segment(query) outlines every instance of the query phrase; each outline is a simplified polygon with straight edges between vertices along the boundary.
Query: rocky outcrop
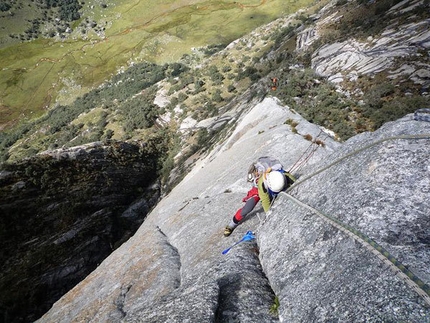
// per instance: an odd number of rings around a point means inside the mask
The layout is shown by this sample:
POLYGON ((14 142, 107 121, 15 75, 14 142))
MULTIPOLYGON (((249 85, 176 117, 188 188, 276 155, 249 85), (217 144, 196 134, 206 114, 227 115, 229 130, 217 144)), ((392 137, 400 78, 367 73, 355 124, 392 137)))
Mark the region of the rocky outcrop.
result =
MULTIPOLYGON (((312 68, 319 74, 327 78, 334 83, 340 83, 344 81, 356 81, 360 75, 368 75, 373 76, 382 72, 388 73, 388 79, 408 79, 421 86, 423 90, 428 94, 430 72, 430 64, 426 53, 430 47, 430 33, 429 29, 430 19, 420 19, 414 22, 417 7, 422 6, 421 1, 401 1, 397 5, 390 7, 383 17, 389 20, 387 28, 383 29, 380 34, 375 34, 363 40, 352 37, 344 41, 330 42, 323 45, 312 55, 312 68)), ((341 9, 319 19, 316 23, 299 34, 297 38, 297 50, 304 50, 317 40, 321 38, 325 28, 331 28, 344 18, 341 9)), ((428 10, 424 6, 422 10, 428 10)))
POLYGON ((142 145, 112 142, 107 144, 98 143, 66 149, 45 152, 35 157, 16 164, 5 165, 0 174, 0 203, 1 261, 0 288, 1 318, 6 322, 27 322, 34 321, 50 308, 52 304, 98 266, 102 260, 131 236, 143 221, 148 211, 157 201, 160 194, 159 187, 155 185, 157 168, 156 155, 150 155, 142 145))
POLYGON ((280 158, 287 169, 294 166, 299 180, 289 194, 317 210, 359 231, 387 250, 426 284, 430 283, 429 264, 428 199, 429 182, 426 176, 429 147, 430 122, 414 121, 410 115, 388 124, 376 132, 358 135, 341 146, 318 127, 307 122, 272 99, 265 99, 241 118, 234 132, 206 158, 198 162, 194 169, 152 211, 135 235, 112 254, 89 276, 61 299, 37 322, 91 322, 112 321, 135 322, 265 322, 392 321, 429 322, 430 312, 423 299, 403 280, 398 278, 383 261, 352 237, 324 220, 320 215, 293 201, 285 194, 280 195, 267 216, 258 207, 227 239, 222 236, 223 228, 230 220, 248 189, 245 177, 249 164, 259 156, 270 155, 280 158), (226 254, 221 252, 239 241, 248 230, 254 231, 257 240, 239 243, 226 254))

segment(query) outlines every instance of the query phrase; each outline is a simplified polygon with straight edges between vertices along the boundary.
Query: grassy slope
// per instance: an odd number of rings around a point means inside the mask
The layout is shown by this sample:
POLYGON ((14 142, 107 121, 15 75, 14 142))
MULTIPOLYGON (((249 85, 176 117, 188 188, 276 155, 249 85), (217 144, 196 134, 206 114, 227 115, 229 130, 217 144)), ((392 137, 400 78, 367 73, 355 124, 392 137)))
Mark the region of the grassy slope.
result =
MULTIPOLYGON (((109 4, 106 9, 91 1, 86 3, 82 15, 98 21, 98 25, 105 26, 105 35, 101 37, 91 32, 86 34, 87 38, 83 39, 82 32, 77 30, 66 40, 41 39, 9 46, 0 50, 0 129, 9 127, 20 120, 30 119, 40 114, 56 102, 70 103, 73 98, 100 84, 106 79, 117 72, 120 67, 126 67, 131 63, 145 60, 161 63, 177 61, 183 54, 191 52, 191 48, 212 44, 227 43, 252 30, 257 26, 268 22, 279 16, 292 12, 305 5, 308 0, 303 0, 285 5, 284 0, 210 1, 170 1, 159 4, 159 1, 130 1, 120 0, 109 4)), ((3 18, 0 23, 11 23, 9 19, 3 18)), ((7 37, 4 32, 2 37, 7 37)))
MULTIPOLYGON (((322 43, 357 37, 363 39, 378 34, 388 25, 397 25, 406 18, 418 21, 424 18, 415 12, 397 17, 383 14, 387 11, 379 8, 393 5, 392 0, 382 0, 376 4, 363 6, 353 3, 334 6, 324 15, 330 15, 335 11, 342 20, 319 28, 320 38, 307 51, 295 51, 297 33, 313 21, 312 14, 319 13, 326 4, 323 0, 293 15, 287 15, 266 24, 239 38, 224 50, 208 55, 217 51, 210 48, 194 51, 189 55, 183 55, 179 61, 189 67, 177 77, 173 77, 168 70, 159 86, 167 96, 165 100, 169 102, 164 108, 153 108, 152 112, 163 120, 168 120, 167 128, 174 132, 185 117, 191 117, 198 121, 217 115, 228 109, 228 103, 242 94, 253 84, 259 89, 253 95, 275 95, 284 103, 297 111, 310 121, 334 131, 340 139, 346 139, 359 132, 376 130, 384 122, 396 119, 427 104, 419 92, 420 85, 401 78, 395 80, 387 79, 386 71, 374 76, 362 76, 356 81, 344 81, 342 86, 354 94, 346 96, 336 90, 333 84, 319 77, 310 69, 311 55, 322 43), (273 94, 267 84, 270 76, 277 76, 281 84, 273 94), (289 67, 297 65, 307 67, 303 70, 289 67), (367 25, 369 29, 363 29, 361 25, 367 25), (351 26, 351 22, 356 22, 356 27, 351 26)), ((156 87, 146 90, 146 84, 148 71, 132 72, 144 64, 137 64, 116 76, 114 82, 106 82, 104 87, 93 90, 77 104, 69 104, 66 109, 51 109, 52 117, 39 119, 13 131, 0 133, 0 160, 14 161, 47 149, 75 145, 108 138, 116 140, 141 140, 164 130, 156 125, 148 125, 140 122, 147 114, 146 103, 153 102, 156 87), (57 126, 63 120, 61 129, 57 126), (73 113, 75 120, 69 119, 73 113)), ((61 102, 86 91, 75 70, 71 69, 69 75, 63 75, 61 80, 66 86, 60 93, 61 102)), ((203 140, 206 134, 197 132, 186 139, 185 146, 190 147, 198 140, 203 140)), ((162 33, 166 39, 174 39, 173 34, 162 33)), ((145 30, 154 32, 157 27, 153 24, 145 30)), ((152 38, 152 43, 156 44, 162 38, 152 38)), ((398 68, 405 62, 403 57, 398 63, 398 68)), ((158 51, 160 57, 169 51, 158 51)), ((418 56, 410 56, 409 60, 416 60, 418 56)), ((191 28, 190 21, 183 26, 191 28)), ((424 5, 415 11, 423 11, 424 5)), ((149 41, 144 49, 148 50, 149 41)), ((167 69, 174 68, 172 63, 167 69)), ((423 63, 428 59, 424 56, 423 63)))

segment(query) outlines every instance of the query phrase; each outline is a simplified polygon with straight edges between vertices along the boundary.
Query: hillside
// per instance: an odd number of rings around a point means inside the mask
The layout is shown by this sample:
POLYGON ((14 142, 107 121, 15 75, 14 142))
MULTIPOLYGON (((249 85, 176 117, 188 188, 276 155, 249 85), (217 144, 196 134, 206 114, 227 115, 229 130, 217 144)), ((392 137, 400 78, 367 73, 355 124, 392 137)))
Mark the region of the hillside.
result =
POLYGON ((162 1, 94 0, 87 1, 69 0, 14 1, 5 0, 0 7, 0 130, 9 129, 20 122, 31 120, 59 105, 70 104, 75 99, 95 89, 108 79, 120 72, 142 62, 150 62, 162 65, 175 62, 185 55, 191 54, 193 48, 199 48, 211 45, 225 45, 258 27, 286 14, 289 14, 308 4, 308 0, 295 1, 287 6, 280 0, 267 1, 263 0, 222 1, 188 0, 162 1))
MULTIPOLYGON (((342 141, 361 131, 373 131, 387 121, 393 120, 428 105, 428 82, 429 59, 426 50, 429 37, 427 2, 404 1, 395 5, 390 1, 385 0, 374 4, 362 4, 358 2, 343 3, 314 7, 280 18, 225 46, 210 46, 198 49, 169 65, 156 65, 145 62, 137 63, 71 103, 62 104, 40 118, 24 124, 12 131, 1 132, 0 157, 4 160, 14 161, 48 149, 73 146, 100 140, 140 140, 152 134, 171 129, 173 137, 183 121, 191 119, 197 122, 222 114, 250 87, 256 87, 253 96, 275 96, 310 120, 334 131, 342 141), (270 91, 270 77, 277 77, 279 84, 276 91, 270 91)), ((187 138, 182 138, 182 143, 172 143, 170 149, 177 152, 204 138, 205 133, 190 131, 187 138)))
MULTIPOLYGON (((166 315, 174 315, 176 296, 180 305, 182 292, 208 300, 213 309, 220 298, 235 291, 227 286, 240 268, 238 261, 226 264, 218 258, 204 258, 207 248, 226 248, 220 233, 245 192, 243 172, 256 157, 265 154, 276 154, 288 168, 299 160, 308 147, 316 147, 315 156, 303 164, 310 168, 295 175, 304 176, 323 166, 323 160, 351 149, 348 143, 375 136, 409 133, 428 133, 426 123, 413 123, 410 113, 428 106, 429 30, 428 1, 384 1, 370 3, 337 1, 326 5, 322 3, 279 18, 228 44, 200 47, 168 64, 136 62, 72 102, 64 101, 42 116, 0 133, 0 191, 2 270, 0 285, 2 291, 1 308, 5 320, 32 321, 47 311, 55 301, 102 263, 106 256, 117 249, 115 256, 102 265, 120 263, 125 269, 135 262, 148 269, 148 281, 142 283, 137 269, 130 281, 120 267, 115 269, 124 280, 121 288, 101 271, 93 274, 99 281, 90 280, 89 289, 104 286, 97 297, 114 301, 103 304, 100 314, 86 302, 89 296, 84 283, 77 287, 80 296, 73 300, 75 291, 68 294, 45 319, 53 322, 65 315, 61 321, 73 321, 79 311, 97 321, 99 316, 113 315, 113 321, 128 316, 138 321, 139 311, 150 317, 155 314, 141 302, 140 292, 157 299, 161 322, 165 304, 172 306, 166 315), (204 280, 203 273, 191 273, 199 258, 200 265, 222 270, 224 264, 235 271, 234 275, 226 277, 208 276, 211 295, 196 293, 189 287, 192 281, 204 280), (123 249, 118 249, 141 226, 147 237, 140 241, 138 232, 123 249), (209 228, 193 238, 194 228, 185 220, 195 218, 197 228, 209 228), (190 280, 183 281, 176 268, 187 268, 190 280), (141 258, 133 252, 148 243, 141 258), (377 130, 390 120, 396 120, 387 130, 377 130), (132 288, 137 280, 150 289, 132 288), (279 79, 273 89, 272 77, 279 79), (191 213, 181 212, 193 205, 191 213), (184 258, 190 267, 181 264, 184 258), (199 245, 194 251, 187 247, 199 245)), ((268 318, 266 310, 280 299, 284 311, 276 320, 289 316, 285 299, 296 295, 287 295, 273 269, 283 265, 274 257, 265 262, 253 249, 251 270, 261 284, 263 304, 247 303, 248 308, 258 307, 264 318, 268 318)), ((413 187, 405 186, 405 193, 387 189, 381 177, 366 191, 359 203, 372 206, 379 213, 378 201, 391 198, 378 195, 382 187, 395 196, 405 196, 405 203, 411 203, 413 187)), ((418 254, 427 245, 426 237, 417 226, 407 239, 402 237, 403 221, 384 237, 375 237, 378 243, 407 244, 419 241, 418 254)), ((417 143, 418 159, 407 159, 406 165, 417 167, 411 179, 425 192, 428 183, 418 181, 422 156, 428 154, 424 139, 417 143)), ((344 185, 340 191, 333 189, 328 210, 343 198, 343 190, 352 194, 362 188, 344 185)), ((428 284, 427 273, 420 262, 405 256, 418 276, 428 284)), ((399 293, 405 292, 415 311, 410 318, 414 322, 419 312, 427 314, 418 301, 401 287, 399 293)), ((257 234, 259 248, 275 248, 267 241, 278 241, 275 236, 257 234)), ((227 300, 225 314, 206 312, 222 321, 238 308, 227 300)), ((421 215, 422 196, 412 206, 424 227, 429 219, 421 215)), ((346 164, 331 175, 366 171, 346 164)), ((394 252, 395 247, 388 246, 391 252, 403 262, 403 253, 394 252)), ((251 229, 260 226, 255 217, 248 221, 251 229)), ((395 159, 410 153, 411 147, 405 147, 395 159)), ((319 182, 312 182, 322 193, 326 188, 319 182)), ((325 241, 333 236, 331 230, 321 238, 325 241)), ((367 316, 359 306, 357 317, 367 316)), ((356 208, 345 203, 346 212, 356 208)), ((376 304, 369 313, 377 316, 376 304)), ((302 316, 311 311, 305 305, 302 316)), ((357 227, 367 227, 364 219, 357 227)), ((349 305, 339 304, 339 312, 349 305)), ((375 224, 386 223, 385 216, 375 224)), ((399 317, 409 319, 403 310, 399 317)), ((369 173, 376 166, 370 162, 369 173)))

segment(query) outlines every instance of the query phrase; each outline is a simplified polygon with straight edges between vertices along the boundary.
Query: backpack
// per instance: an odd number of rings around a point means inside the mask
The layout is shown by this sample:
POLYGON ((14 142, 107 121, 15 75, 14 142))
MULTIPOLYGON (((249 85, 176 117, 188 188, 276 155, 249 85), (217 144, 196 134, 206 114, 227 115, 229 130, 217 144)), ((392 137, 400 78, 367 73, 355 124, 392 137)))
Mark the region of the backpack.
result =
POLYGON ((266 170, 270 168, 273 170, 280 170, 284 169, 280 161, 270 157, 264 156, 262 157, 261 157, 255 162, 251 164, 248 170, 247 177, 247 181, 250 182, 255 182, 262 174, 266 172, 266 170), (258 176, 255 174, 258 173, 258 176))

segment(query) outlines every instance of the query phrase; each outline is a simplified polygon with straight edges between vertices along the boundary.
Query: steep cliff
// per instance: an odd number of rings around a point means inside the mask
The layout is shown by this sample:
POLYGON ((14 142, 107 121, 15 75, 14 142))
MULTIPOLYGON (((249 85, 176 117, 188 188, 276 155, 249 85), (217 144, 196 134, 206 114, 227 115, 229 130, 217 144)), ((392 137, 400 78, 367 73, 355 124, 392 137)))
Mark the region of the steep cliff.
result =
POLYGON ((116 248, 136 231, 150 209, 159 200, 160 188, 156 185, 157 153, 150 153, 147 148, 139 144, 133 144, 113 142, 104 144, 98 142, 93 144, 62 150, 47 151, 39 155, 15 164, 5 165, 0 174, 0 224, 1 240, 0 309, 2 313, 1 322, 34 321, 49 309, 51 305, 87 275, 116 248))
POLYGON ((136 65, 81 99, 76 105, 52 109, 45 119, 0 139, 11 164, 0 171, 0 231, 1 235, 0 318, 31 321, 96 267, 112 251, 133 234, 162 192, 153 182, 167 176, 166 188, 174 185, 195 163, 199 163, 182 183, 162 201, 135 237, 80 285, 61 300, 41 321, 186 321, 191 317, 197 321, 254 321, 289 320, 293 321, 378 320, 428 320, 418 300, 403 300, 396 295, 409 292, 401 287, 382 293, 392 282, 380 275, 376 257, 358 245, 364 240, 379 257, 398 264, 398 271, 411 276, 404 264, 426 284, 429 276, 419 256, 427 257, 428 240, 425 193, 429 191, 425 165, 427 138, 393 138, 353 154, 356 148, 395 134, 428 132, 426 123, 414 121, 409 116, 374 133, 362 134, 341 145, 314 124, 320 124, 334 131, 336 138, 349 138, 354 133, 377 128, 382 124, 428 105, 430 32, 427 1, 335 1, 322 8, 305 10, 281 18, 246 35, 204 61, 190 57, 170 66, 136 65), (221 237, 222 228, 228 223, 247 190, 244 173, 252 161, 263 154, 275 155, 301 179, 291 196, 281 194, 273 211, 274 219, 265 221, 260 209, 228 239, 221 237), (140 141, 157 135, 162 142, 169 128, 177 146, 161 145, 165 151, 144 151, 140 141), (249 228, 257 233, 257 241, 221 257, 220 252, 241 238, 249 228), (26 160, 20 158, 54 147, 66 147, 109 138, 117 139, 105 146, 99 142, 77 147, 48 151, 26 160), (382 283, 382 287, 369 285, 368 279, 361 290, 354 281, 366 277, 382 283), (280 83, 274 92, 268 85, 268 78, 275 75, 280 83), (154 126, 142 128, 135 124, 148 119, 154 126), (330 223, 348 228, 342 231, 331 231, 330 223), (382 247, 391 253, 388 258, 377 254, 382 247), (323 171, 301 183, 321 167, 323 171), (313 283, 319 274, 326 281, 313 283), (279 317, 273 315, 280 300, 279 317), (371 305, 362 303, 366 294, 371 305), (313 123, 305 122, 294 110, 313 123), (209 147, 213 151, 202 161, 209 147), (358 302, 353 310, 350 299, 358 302), (335 161, 350 153, 352 157, 335 161), (412 149, 416 139, 418 152, 412 149))
POLYGON ((133 237, 119 248, 82 282, 63 297, 37 322, 277 322, 343 322, 386 321, 430 322, 430 310, 421 296, 402 279, 393 274, 386 263, 350 235, 327 222, 322 214, 339 221, 358 236, 366 235, 372 246, 380 245, 405 266, 425 283, 430 284, 429 259, 429 202, 427 198, 430 187, 428 169, 430 122, 412 120, 412 114, 386 125, 374 133, 367 133, 354 137, 341 146, 317 126, 309 123, 273 99, 266 99, 259 103, 250 103, 248 112, 243 114, 231 136, 200 161, 181 183, 157 205, 133 237), (230 220, 248 189, 245 177, 249 164, 263 154, 279 157, 287 169, 292 168, 299 180, 288 194, 309 206, 300 205, 286 194, 281 194, 267 216, 258 207, 227 239, 222 236, 223 228, 230 220), (240 243, 224 255, 222 251, 241 239, 248 230, 254 230, 257 240, 240 243))

